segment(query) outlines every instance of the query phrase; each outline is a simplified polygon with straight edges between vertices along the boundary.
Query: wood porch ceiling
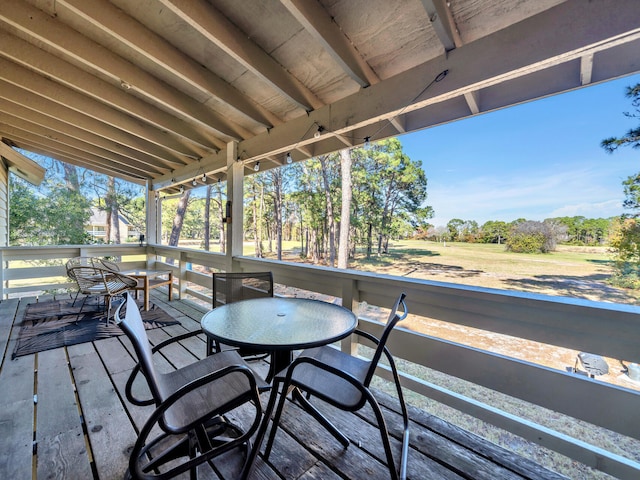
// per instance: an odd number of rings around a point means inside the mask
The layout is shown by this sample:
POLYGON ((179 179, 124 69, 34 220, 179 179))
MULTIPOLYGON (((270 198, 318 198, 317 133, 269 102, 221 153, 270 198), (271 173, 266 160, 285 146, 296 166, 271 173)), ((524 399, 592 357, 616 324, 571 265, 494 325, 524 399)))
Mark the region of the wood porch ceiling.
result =
POLYGON ((0 137, 7 144, 138 183, 149 182, 152 190, 199 183, 225 177, 228 142, 238 142, 237 155, 249 170, 258 159, 262 170, 284 164, 287 152, 297 161, 350 146, 405 133, 640 71, 640 11, 636 0, 539 0, 531 3, 516 0, 240 0, 0 0, 0 137))

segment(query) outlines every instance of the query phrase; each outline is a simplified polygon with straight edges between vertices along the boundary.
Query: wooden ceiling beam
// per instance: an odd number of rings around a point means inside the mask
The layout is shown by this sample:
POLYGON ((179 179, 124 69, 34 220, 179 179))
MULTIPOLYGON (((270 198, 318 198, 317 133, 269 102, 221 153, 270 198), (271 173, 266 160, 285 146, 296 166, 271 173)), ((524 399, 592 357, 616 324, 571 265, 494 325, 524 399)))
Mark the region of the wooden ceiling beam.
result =
POLYGON ((21 154, 3 142, 0 137, 0 155, 8 163, 10 171, 36 186, 40 185, 44 178, 46 170, 32 160, 21 154))
POLYGON ((462 41, 450 10, 445 0, 421 0, 422 4, 437 35, 444 48, 446 53, 458 47, 462 46, 462 41))
POLYGON ((184 165, 188 162, 176 159, 169 155, 167 151, 157 146, 124 131, 103 123, 93 118, 42 97, 37 96, 12 84, 0 80, 0 98, 19 104, 29 109, 62 121, 74 127, 111 140, 135 150, 139 151, 145 155, 157 158, 158 165, 163 165, 168 162, 177 167, 184 165))
MULTIPOLYGON (((89 155, 97 157, 132 168, 136 168, 141 174, 156 176, 170 172, 171 168, 165 167, 163 168, 152 165, 142 165, 139 161, 133 162, 132 159, 122 154, 101 148, 77 139, 59 132, 53 132, 46 128, 41 126, 5 113, 0 121, 0 124, 9 125, 14 128, 42 138, 46 138, 56 142, 62 145, 68 146, 78 151, 82 151, 89 155)), ((4 131, 10 131, 8 125, 4 131)))
POLYGON ((302 0, 279 0, 282 4, 296 19, 305 29, 324 49, 348 75, 362 87, 367 87, 378 82, 379 78, 355 48, 352 43, 319 2, 302 0))
POLYGON ((4 22, 28 36, 31 42, 37 45, 42 43, 46 50, 68 59, 72 59, 75 64, 81 64, 83 69, 91 72, 98 77, 107 78, 115 85, 120 85, 130 94, 134 94, 188 121, 197 123, 218 137, 219 148, 232 140, 237 140, 249 136, 248 132, 230 130, 218 114, 177 89, 162 81, 106 48, 74 30, 40 10, 23 2, 0 2, 0 22, 4 22))
POLYGON ((166 151, 166 156, 179 160, 185 157, 196 157, 195 153, 186 148, 184 144, 179 142, 173 137, 153 127, 120 112, 104 104, 77 92, 0 57, 0 79, 12 84, 40 97, 47 99, 106 124, 123 130, 166 151))
MULTIPOLYGON (((526 88, 531 76, 554 75, 553 67, 579 61, 585 54, 601 52, 593 58, 606 59, 607 64, 628 65, 631 72, 640 61, 640 49, 633 50, 612 48, 640 40, 640 11, 635 0, 605 0, 587 3, 569 0, 539 14, 487 36, 376 84, 269 131, 239 143, 238 150, 245 151, 252 160, 285 153, 312 143, 319 143, 313 151, 315 155, 328 152, 336 144, 330 143, 332 135, 300 140, 314 123, 325 127, 327 132, 353 138, 355 144, 362 144, 364 132, 381 132, 377 125, 388 126, 389 120, 399 115, 406 117, 414 112, 408 132, 470 115, 469 108, 458 108, 458 102, 465 104, 464 95, 487 88, 523 81, 523 86, 519 88, 505 90, 505 100, 493 99, 501 107, 534 99, 546 94, 546 90, 526 88), (450 72, 441 82, 430 83, 444 71, 450 72)), ((575 77, 562 76, 564 88, 560 89, 551 81, 553 93, 580 87, 579 68, 575 68, 575 77)), ((500 95, 500 89, 494 89, 494 95, 500 95)), ((394 134, 384 132, 383 138, 394 134)))
POLYGON ((34 71, 41 75, 54 80, 58 83, 76 91, 149 124, 154 127, 170 133, 181 141, 191 153, 201 156, 217 149, 211 141, 211 135, 203 130, 171 115, 165 111, 151 105, 132 95, 127 94, 123 89, 114 86, 63 60, 40 49, 17 37, 0 30, 0 43, 2 43, 2 54, 8 59, 17 64, 34 71))
POLYGON ((9 119, 13 118, 27 122, 41 127, 47 130, 50 135, 62 134, 85 143, 128 158, 132 161, 150 165, 156 168, 161 168, 174 169, 177 165, 174 163, 167 162, 130 148, 124 145, 88 131, 74 127, 58 119, 24 107, 16 103, 10 102, 0 97, 0 111, 3 113, 2 120, 6 122, 9 119))
MULTIPOLYGON (((110 3, 99 0, 56 0, 56 8, 67 8, 91 24, 124 44, 130 49, 146 57, 167 72, 194 87, 204 95, 213 96, 250 120, 269 128, 282 122, 276 116, 251 100, 225 81, 185 55, 162 37, 151 31, 110 3)), ((228 121, 228 128, 232 128, 228 121)))
POLYGON ((49 139, 33 135, 13 128, 9 129, 4 125, 0 124, 0 135, 4 137, 9 138, 21 148, 36 153, 55 158, 61 161, 69 163, 85 168, 89 165, 92 170, 95 170, 110 176, 117 176, 126 175, 132 182, 133 178, 137 184, 145 181, 146 177, 138 173, 136 169, 128 168, 120 164, 111 162, 101 158, 86 154, 85 152, 74 150, 72 148, 63 146, 49 139), (101 169, 96 170, 97 166, 101 169))
POLYGON ((203 0, 158 0, 166 7, 183 20, 188 23, 202 35, 220 48, 251 72, 270 85, 299 107, 309 111, 319 108, 324 105, 313 93, 249 38, 209 3, 203 0))

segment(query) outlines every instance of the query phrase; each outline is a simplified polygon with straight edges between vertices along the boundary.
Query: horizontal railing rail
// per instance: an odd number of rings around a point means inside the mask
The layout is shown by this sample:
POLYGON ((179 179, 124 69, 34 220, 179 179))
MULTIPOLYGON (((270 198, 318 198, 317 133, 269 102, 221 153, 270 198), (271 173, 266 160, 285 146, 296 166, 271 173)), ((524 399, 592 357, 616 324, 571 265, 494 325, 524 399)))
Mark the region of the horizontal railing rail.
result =
MULTIPOLYGON (((584 351, 640 364, 640 307, 457 285, 371 273, 245 257, 234 257, 234 268, 244 271, 273 271, 275 283, 337 298, 344 305, 355 310, 363 301, 372 306, 389 307, 402 290, 407 294, 410 313, 417 316, 573 350, 584 351)), ((640 392, 555 369, 399 327, 389 341, 389 347, 396 357, 594 425, 640 440, 640 422, 635 421, 640 403, 640 392)), ((122 259, 123 269, 145 266, 172 270, 180 299, 190 296, 211 304, 211 270, 226 270, 227 258, 222 254, 184 248, 155 245, 143 246, 100 245, 96 246, 32 247, 11 247, 0 249, 2 296, 30 291, 24 280, 33 279, 32 290, 38 291, 56 288, 55 277, 66 276, 63 265, 49 265, 45 263, 80 255, 116 257, 122 259)), ((403 372, 403 383, 408 389, 438 401, 619 478, 640 478, 640 464, 636 458, 627 458, 543 425, 535 421, 455 392, 429 381, 403 372)), ((380 334, 382 324, 361 317, 359 328, 374 334, 380 334)), ((388 377, 389 373, 381 366, 379 376, 388 377)))

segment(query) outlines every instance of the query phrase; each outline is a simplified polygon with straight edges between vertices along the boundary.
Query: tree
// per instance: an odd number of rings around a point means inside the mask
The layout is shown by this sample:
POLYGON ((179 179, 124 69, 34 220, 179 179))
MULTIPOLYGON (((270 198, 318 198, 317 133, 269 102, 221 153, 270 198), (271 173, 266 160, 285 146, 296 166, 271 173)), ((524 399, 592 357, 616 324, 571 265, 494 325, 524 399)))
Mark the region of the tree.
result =
POLYGON ((46 176, 40 187, 35 187, 11 174, 10 179, 10 240, 12 244, 25 245, 43 245, 84 244, 90 241, 84 229, 91 215, 91 203, 81 190, 85 182, 80 180, 80 176, 85 174, 84 170, 69 166, 50 158, 22 151, 20 152, 35 161, 46 169, 46 176))
POLYGON ((480 238, 482 242, 487 243, 493 243, 502 244, 506 240, 509 231, 509 227, 506 222, 502 221, 486 221, 482 226, 480 230, 480 238))
POLYGON ((177 246, 183 226, 185 214, 187 210, 189 203, 189 199, 191 194, 191 190, 186 190, 181 197, 178 203, 175 216, 174 217, 171 231, 168 244, 170 246, 177 246))
POLYGON ((556 236, 558 233, 555 225, 546 222, 530 221, 518 222, 511 230, 506 245, 507 250, 517 253, 548 253, 556 249, 556 236))
MULTIPOLYGON (((602 140, 601 145, 608 153, 612 153, 620 147, 625 146, 630 146, 633 148, 640 148, 640 126, 628 130, 622 137, 612 137, 602 140)), ((636 109, 635 113, 624 112, 624 115, 630 118, 640 118, 640 82, 634 86, 627 87, 625 95, 626 97, 631 99, 632 106, 636 109)))
MULTIPOLYGON (((615 230, 611 240, 611 246, 615 257, 616 271, 613 282, 622 285, 630 282, 629 286, 636 288, 640 286, 637 280, 640 269, 640 257, 638 253, 638 240, 640 240, 639 228, 637 220, 640 215, 640 172, 628 177, 623 183, 624 198, 623 207, 631 213, 621 215, 619 227, 615 230)), ((611 137, 602 141, 601 145, 608 153, 612 153, 620 147, 627 146, 634 148, 640 148, 640 126, 628 130, 622 137, 611 137)), ((624 115, 630 118, 640 118, 640 82, 634 86, 626 88, 626 97, 631 99, 632 105, 635 109, 635 113, 624 112, 624 115)))
POLYGON ((336 230, 333 201, 331 195, 331 191, 330 168, 328 164, 328 155, 322 155, 318 157, 320 164, 325 197, 326 209, 327 215, 326 220, 328 232, 329 246, 329 266, 335 266, 336 246, 336 230))
POLYGON ((350 149, 344 149, 340 151, 341 175, 341 207, 339 237, 338 264, 338 268, 345 269, 348 267, 349 241, 349 235, 351 226, 350 215, 352 196, 352 182, 351 178, 352 162, 350 149))
POLYGON ((448 236, 450 241, 458 241, 462 235, 462 230, 465 223, 463 219, 455 218, 450 220, 447 224, 448 236))

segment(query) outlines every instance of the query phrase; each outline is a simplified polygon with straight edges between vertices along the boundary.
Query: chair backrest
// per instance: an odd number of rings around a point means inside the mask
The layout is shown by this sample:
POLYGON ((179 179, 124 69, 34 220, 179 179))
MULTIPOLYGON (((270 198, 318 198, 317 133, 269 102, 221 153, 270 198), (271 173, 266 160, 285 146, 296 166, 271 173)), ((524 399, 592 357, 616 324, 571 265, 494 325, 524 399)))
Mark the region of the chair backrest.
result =
POLYGON ((105 268, 112 271, 120 271, 119 266, 114 262, 98 257, 82 256, 78 256, 69 259, 66 263, 66 268, 67 274, 71 279, 76 280, 72 273, 74 273, 73 268, 78 267, 92 267, 105 268))
POLYGON ((404 292, 399 295, 390 312, 387 323, 379 339, 379 343, 371 360, 370 366, 365 379, 364 384, 368 387, 375 373, 375 370, 384 350, 386 343, 391 332, 397 323, 405 319, 408 314, 408 310, 405 301, 406 295, 404 292), (402 314, 398 314, 398 311, 402 304, 402 314))
POLYGON ((213 273, 213 308, 226 304, 246 299, 269 297, 273 297, 273 276, 271 271, 266 272, 251 272, 229 273, 213 273))
POLYGON ((147 381, 150 390, 156 404, 160 404, 161 396, 159 389, 159 375, 156 370, 153 362, 152 351, 141 316, 140 312, 133 296, 128 291, 125 295, 127 300, 119 305, 114 316, 117 325, 119 325, 131 342, 137 355, 140 368, 147 381), (124 318, 121 315, 121 309, 126 308, 124 318))
POLYGON ((103 277, 101 269, 90 266, 74 266, 69 269, 68 276, 76 281, 81 292, 86 293, 92 292, 97 294, 102 292, 107 293, 104 276, 103 277))

